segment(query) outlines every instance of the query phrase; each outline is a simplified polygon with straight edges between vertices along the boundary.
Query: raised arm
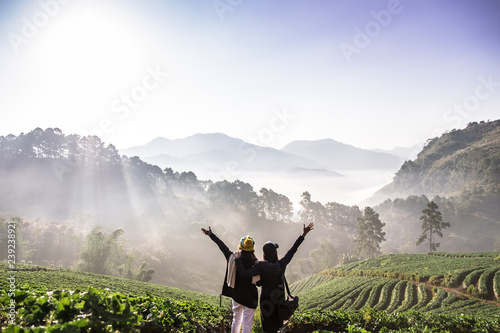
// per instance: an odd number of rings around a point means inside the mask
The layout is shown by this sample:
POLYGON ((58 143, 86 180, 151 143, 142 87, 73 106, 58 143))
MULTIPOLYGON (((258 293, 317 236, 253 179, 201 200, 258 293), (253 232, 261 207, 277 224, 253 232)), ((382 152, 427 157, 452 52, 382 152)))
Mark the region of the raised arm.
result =
POLYGON ((310 231, 314 229, 314 223, 309 223, 307 227, 304 223, 303 228, 303 232, 302 237, 304 237, 305 239, 305 237, 310 231))
POLYGON ((292 246, 283 257, 279 260, 281 264, 286 266, 292 259, 298 248, 304 240, 306 235, 312 230, 314 229, 314 223, 310 223, 306 226, 304 223, 303 227, 303 231, 302 235, 299 236, 292 246))
POLYGON ((208 229, 202 228, 201 229, 202 232, 206 235, 210 237, 218 246, 224 255, 226 259, 227 261, 232 253, 232 251, 226 246, 222 240, 221 240, 212 232, 211 227, 208 227, 208 229))

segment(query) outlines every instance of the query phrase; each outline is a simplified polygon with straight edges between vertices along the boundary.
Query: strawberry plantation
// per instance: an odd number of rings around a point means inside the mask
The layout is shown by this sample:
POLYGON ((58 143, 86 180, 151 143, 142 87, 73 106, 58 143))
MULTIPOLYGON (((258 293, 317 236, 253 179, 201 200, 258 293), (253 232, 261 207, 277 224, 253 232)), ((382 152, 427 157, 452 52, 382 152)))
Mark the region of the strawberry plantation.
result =
MULTIPOLYGON (((373 259, 353 263, 320 273, 298 281, 292 285, 292 292, 300 297, 299 309, 284 328, 285 332, 500 332, 500 308, 498 298, 500 264, 497 253, 453 254, 438 253, 415 255, 386 255, 373 259)), ((211 332, 230 331, 231 312, 229 299, 215 296, 131 280, 68 270, 18 264, 16 276, 16 288, 14 296, 9 295, 8 270, 6 264, 2 262, 0 274, 0 289, 4 289, 0 296, 0 324, 4 332, 211 332), (16 306, 15 325, 9 325, 8 307, 13 298, 16 306)), ((253 332, 261 332, 257 313, 253 332)))

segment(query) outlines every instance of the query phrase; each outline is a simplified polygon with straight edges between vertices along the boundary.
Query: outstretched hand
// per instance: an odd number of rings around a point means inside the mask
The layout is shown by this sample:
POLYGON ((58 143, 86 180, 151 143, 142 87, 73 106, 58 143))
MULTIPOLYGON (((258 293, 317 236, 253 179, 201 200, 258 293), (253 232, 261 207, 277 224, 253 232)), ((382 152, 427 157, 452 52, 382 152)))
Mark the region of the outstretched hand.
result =
POLYGON ((305 237, 310 231, 314 229, 314 223, 310 223, 306 226, 304 223, 303 228, 303 232, 302 236, 305 237))
POLYGON ((204 234, 209 236, 212 235, 212 231, 210 226, 209 225, 208 230, 203 228, 201 228, 201 230, 204 234))

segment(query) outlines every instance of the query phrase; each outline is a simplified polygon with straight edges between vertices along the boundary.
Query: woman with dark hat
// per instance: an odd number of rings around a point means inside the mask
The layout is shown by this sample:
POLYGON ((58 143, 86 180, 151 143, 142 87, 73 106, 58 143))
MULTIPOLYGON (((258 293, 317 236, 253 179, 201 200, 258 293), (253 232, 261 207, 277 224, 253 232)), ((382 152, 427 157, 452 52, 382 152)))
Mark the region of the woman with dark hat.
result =
POLYGON ((283 284, 282 275, 300 245, 309 231, 314 228, 314 223, 309 223, 309 226, 303 225, 303 234, 299 236, 292 246, 282 258, 278 260, 278 244, 268 241, 263 247, 263 260, 258 262, 254 267, 250 268, 246 267, 242 258, 237 258, 235 262, 238 269, 238 274, 247 277, 260 275, 260 285, 262 286, 260 300, 260 307, 262 327, 265 333, 276 333, 284 323, 279 317, 279 306, 285 299, 285 293, 283 284))
POLYGON ((258 302, 258 293, 255 283, 256 279, 251 276, 242 276, 237 270, 235 264, 235 254, 238 253, 243 268, 252 268, 258 261, 254 253, 254 248, 255 242, 251 236, 245 236, 241 238, 238 247, 238 252, 234 253, 215 235, 210 227, 207 229, 202 228, 201 231, 208 236, 217 244, 224 255, 228 263, 223 288, 222 294, 233 298, 232 303, 233 319, 231 332, 240 332, 240 328, 243 333, 250 333, 253 325, 254 315, 258 302))

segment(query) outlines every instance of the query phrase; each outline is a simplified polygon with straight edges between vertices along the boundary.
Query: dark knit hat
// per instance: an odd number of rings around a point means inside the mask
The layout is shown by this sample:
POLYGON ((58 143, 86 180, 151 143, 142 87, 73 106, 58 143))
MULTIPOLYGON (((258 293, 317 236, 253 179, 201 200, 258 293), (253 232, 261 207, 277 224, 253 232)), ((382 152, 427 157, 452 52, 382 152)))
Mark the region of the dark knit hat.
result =
POLYGON ((264 244, 263 248, 263 252, 266 253, 271 253, 276 252, 276 249, 280 247, 279 246, 277 243, 270 242, 272 241, 268 241, 264 244))

